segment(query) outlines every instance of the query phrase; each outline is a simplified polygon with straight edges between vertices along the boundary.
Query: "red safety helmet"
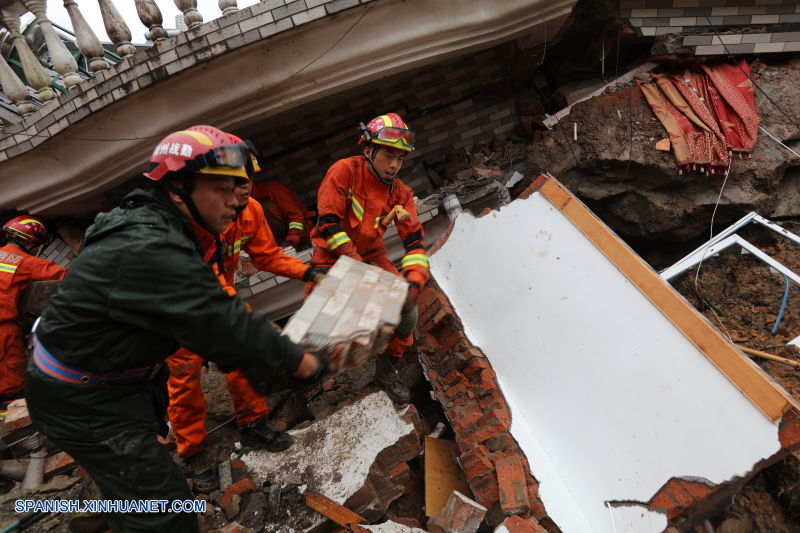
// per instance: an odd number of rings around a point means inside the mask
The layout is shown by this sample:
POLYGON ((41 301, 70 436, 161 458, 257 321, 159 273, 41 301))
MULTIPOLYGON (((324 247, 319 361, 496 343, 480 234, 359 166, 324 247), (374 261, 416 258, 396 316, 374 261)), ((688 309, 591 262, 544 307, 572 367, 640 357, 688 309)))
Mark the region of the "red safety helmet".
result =
POLYGON ((167 135, 154 149, 145 176, 154 181, 159 181, 170 172, 176 172, 186 169, 197 173, 223 175, 249 179, 253 172, 256 151, 252 143, 240 139, 212 126, 199 125, 167 135))
POLYGON ((47 237, 47 230, 43 222, 38 218, 28 215, 24 215, 13 218, 5 223, 1 230, 23 241, 30 243, 41 243, 46 241, 47 237))
POLYGON ((368 142, 375 144, 387 146, 410 152, 414 150, 415 135, 408 127, 399 115, 395 113, 390 113, 374 118, 366 126, 360 122, 360 129, 362 134, 357 144, 368 142))

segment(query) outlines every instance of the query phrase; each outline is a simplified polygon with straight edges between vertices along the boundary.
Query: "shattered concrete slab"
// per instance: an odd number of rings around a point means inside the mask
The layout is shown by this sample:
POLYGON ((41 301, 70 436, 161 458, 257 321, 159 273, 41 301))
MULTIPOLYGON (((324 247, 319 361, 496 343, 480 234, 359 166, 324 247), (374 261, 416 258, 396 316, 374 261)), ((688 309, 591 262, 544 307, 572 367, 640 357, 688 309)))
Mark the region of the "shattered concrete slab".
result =
MULTIPOLYGON (((251 470, 253 481, 258 485, 267 484, 280 486, 291 485, 301 487, 303 492, 317 492, 347 507, 368 519, 375 519, 383 514, 391 501, 401 495, 405 489, 398 486, 404 469, 397 468, 420 453, 419 417, 412 405, 398 411, 382 390, 371 394, 304 428, 290 431, 294 439, 292 447, 284 452, 251 451, 241 458, 251 470)), ((325 518, 310 509, 306 508, 289 517, 285 510, 268 525, 266 531, 279 531, 283 532, 308 531, 324 522, 325 518)))
POLYGON ((363 525, 359 528, 375 533, 428 533, 427 531, 419 528, 406 526, 390 520, 384 523, 375 525, 363 525))
POLYGON ((340 370, 363 365, 369 355, 382 351, 390 339, 395 327, 399 324, 401 309, 406 297, 407 285, 403 279, 382 269, 343 256, 338 259, 325 278, 314 290, 297 313, 289 321, 284 332, 291 340, 312 351, 319 352, 329 351, 338 346, 344 346, 345 350, 337 366, 340 370))
POLYGON ((676 513, 662 502, 681 489, 706 494, 731 481, 747 475, 798 442, 787 433, 798 410, 797 402, 749 361, 584 206, 554 179, 542 177, 518 200, 481 218, 460 214, 448 238, 431 258, 431 273, 452 304, 470 341, 486 354, 512 412, 511 433, 521 447, 539 484, 538 495, 555 524, 564 532, 662 532, 676 513))

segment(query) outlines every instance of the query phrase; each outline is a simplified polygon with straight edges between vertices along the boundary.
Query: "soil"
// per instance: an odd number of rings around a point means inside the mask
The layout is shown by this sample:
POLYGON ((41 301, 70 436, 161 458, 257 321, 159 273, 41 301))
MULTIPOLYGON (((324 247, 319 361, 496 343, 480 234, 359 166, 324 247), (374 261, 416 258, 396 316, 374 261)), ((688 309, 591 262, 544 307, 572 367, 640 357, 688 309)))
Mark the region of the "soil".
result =
MULTIPOLYGON (((775 329, 786 287, 783 276, 750 254, 743 254, 741 247, 735 246, 704 260, 699 268, 695 267, 672 280, 673 286, 713 324, 736 343, 800 362, 800 349, 787 343, 800 336, 800 289, 791 283, 788 299, 779 324, 775 329)), ((800 453, 796 453, 762 471, 735 496, 729 508, 712 520, 718 525, 727 520, 737 519, 749 525, 743 531, 770 533, 800 533, 800 453)), ((738 234, 793 271, 800 272, 800 245, 760 225, 751 224, 739 230, 738 234)), ((755 362, 796 398, 800 401, 800 369, 776 362, 755 358, 755 362)), ((791 232, 800 233, 800 221, 785 221, 780 224, 791 232)))

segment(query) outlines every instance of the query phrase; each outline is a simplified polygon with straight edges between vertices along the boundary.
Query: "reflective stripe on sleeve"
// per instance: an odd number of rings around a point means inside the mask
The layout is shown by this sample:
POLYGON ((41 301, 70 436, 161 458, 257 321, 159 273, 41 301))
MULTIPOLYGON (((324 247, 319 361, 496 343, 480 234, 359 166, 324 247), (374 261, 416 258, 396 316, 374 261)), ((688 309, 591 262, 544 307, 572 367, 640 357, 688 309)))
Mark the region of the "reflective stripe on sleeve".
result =
POLYGON ((416 253, 412 254, 408 254, 402 258, 401 265, 402 269, 406 268, 410 266, 417 265, 429 268, 429 261, 427 255, 422 253, 416 253))
POLYGON ((327 242, 331 250, 334 250, 343 244, 351 241, 348 235, 344 232, 339 232, 330 237, 327 242))
POLYGON ((289 229, 292 230, 296 230, 303 231, 304 227, 303 223, 297 222, 290 222, 289 225, 289 229))

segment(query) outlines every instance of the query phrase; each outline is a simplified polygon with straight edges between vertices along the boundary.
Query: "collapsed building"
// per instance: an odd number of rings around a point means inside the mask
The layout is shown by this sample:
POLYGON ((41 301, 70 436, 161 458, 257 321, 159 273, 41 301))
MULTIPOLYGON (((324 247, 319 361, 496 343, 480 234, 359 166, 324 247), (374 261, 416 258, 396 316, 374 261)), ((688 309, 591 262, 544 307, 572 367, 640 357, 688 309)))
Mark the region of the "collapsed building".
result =
MULTIPOLYGON (((419 361, 402 372, 414 389, 414 405, 398 411, 370 386, 369 372, 345 371, 308 395, 310 413, 288 409, 299 445, 286 455, 241 450, 224 441, 219 466, 229 480, 211 500, 220 508, 202 519, 207 530, 239 523, 258 531, 307 531, 327 527, 335 503, 355 513, 339 525, 365 529, 390 520, 394 527, 435 531, 685 531, 749 520, 753 531, 784 530, 732 512, 731 501, 774 468, 796 469, 800 432, 800 406, 792 375, 776 382, 736 348, 687 281, 675 286, 692 305, 655 274, 705 238, 711 224, 728 224, 752 209, 768 217, 797 217, 796 125, 785 113, 793 108, 800 3, 729 1, 706 7, 676 0, 444 2, 267 0, 237 11, 233 1, 221 17, 205 22, 190 1, 181 3, 188 29, 168 38, 155 2, 135 0, 154 44, 137 51, 120 16, 105 20, 114 50, 99 43, 73 3, 70 9, 76 36, 53 32, 42 6, 0 1, 6 45, 0 67, 3 130, 0 139, 0 208, 44 215, 54 222, 60 237, 41 253, 66 267, 80 250, 82 230, 97 212, 109 209, 137 185, 155 139, 191 123, 211 123, 253 140, 263 156, 267 175, 289 186, 309 206, 330 163, 353 152, 356 123, 390 108, 406 118, 422 142, 401 175, 415 191, 420 219, 436 251, 430 255, 434 283, 422 295, 417 333, 419 361), (760 134, 748 160, 735 160, 724 177, 680 172, 672 153, 655 147, 666 135, 639 87, 661 69, 728 58, 746 58, 759 87, 754 100, 766 134, 760 134), (434 502, 433 472, 449 467, 443 497, 434 502), (305 505, 311 492, 333 500, 322 515, 305 505), (23 33, 17 15, 28 8, 37 18, 23 33)), ((241 266, 236 287, 256 311, 276 321, 292 316, 302 303, 302 284, 241 266)), ((72 472, 39 494, 65 498, 83 483, 74 463, 56 453, 43 466, 46 480, 72 472)), ((22 458, 31 430, 22 407, 7 423, 7 448, 22 458)), ((400 239, 390 227, 385 240, 393 261, 402 255, 400 239)), ((798 502, 789 501, 782 520, 797 525, 798 502)), ((66 527, 63 517, 45 517, 47 527, 66 527)))

